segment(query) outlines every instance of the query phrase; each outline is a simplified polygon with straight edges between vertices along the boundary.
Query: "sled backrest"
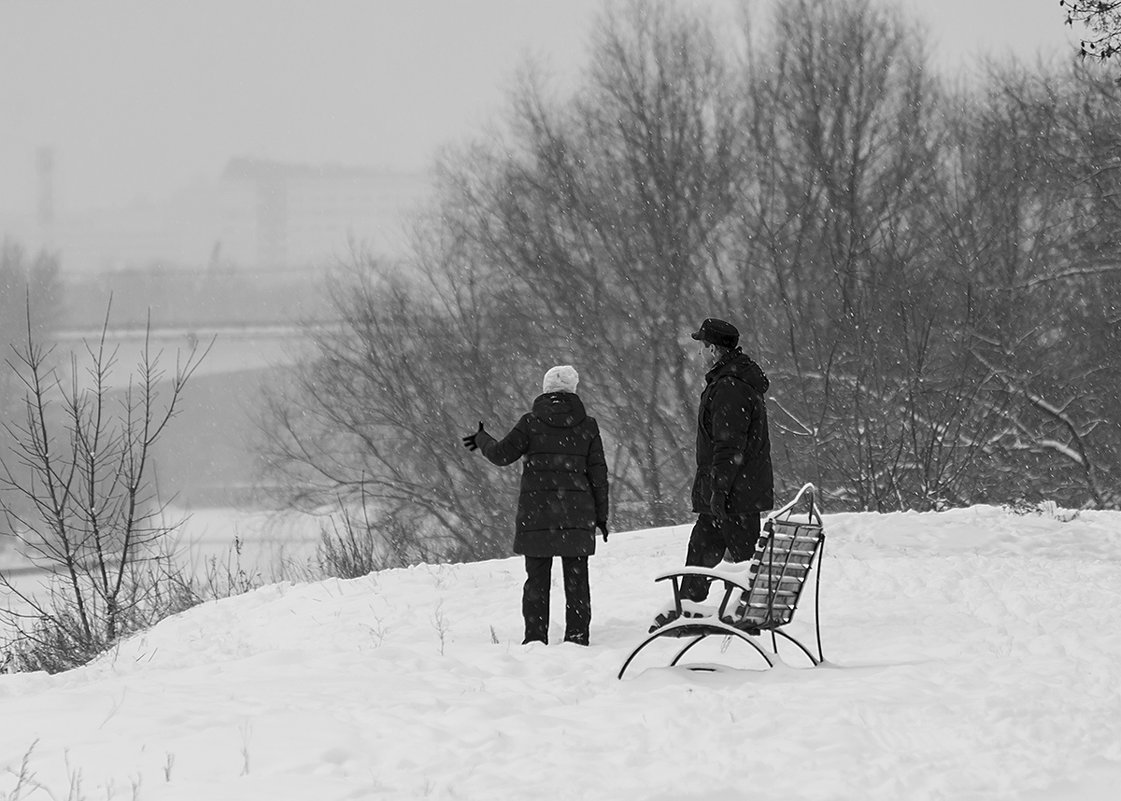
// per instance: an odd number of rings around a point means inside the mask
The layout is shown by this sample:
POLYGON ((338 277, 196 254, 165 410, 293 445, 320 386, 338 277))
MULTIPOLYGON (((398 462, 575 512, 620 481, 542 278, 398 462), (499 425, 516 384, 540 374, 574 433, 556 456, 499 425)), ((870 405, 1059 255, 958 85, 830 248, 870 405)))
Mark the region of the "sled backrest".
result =
POLYGON ((741 600, 738 612, 739 621, 762 629, 783 626, 792 620, 807 579, 824 540, 823 526, 814 501, 814 487, 807 484, 791 503, 771 515, 763 526, 750 568, 751 575, 750 590, 741 600), (793 509, 805 493, 809 506, 805 521, 793 520, 793 509))

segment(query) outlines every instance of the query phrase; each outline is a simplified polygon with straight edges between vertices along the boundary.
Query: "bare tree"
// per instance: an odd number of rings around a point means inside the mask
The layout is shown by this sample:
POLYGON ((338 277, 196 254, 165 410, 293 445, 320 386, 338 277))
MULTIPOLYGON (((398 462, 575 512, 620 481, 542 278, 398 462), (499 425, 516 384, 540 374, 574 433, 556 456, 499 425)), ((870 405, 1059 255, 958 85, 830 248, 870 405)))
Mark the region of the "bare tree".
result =
MULTIPOLYGON (((35 305, 36 336, 42 336, 57 323, 60 292, 58 279, 59 263, 57 256, 43 251, 31 256, 15 241, 5 239, 0 244, 0 348, 7 350, 10 344, 23 339, 21 324, 26 299, 30 296, 35 305)), ((13 382, 10 375, 0 373, 0 419, 4 418, 11 409, 13 397, 13 382)))
POLYGON ((1072 27, 1077 23, 1085 29, 1087 36, 1080 41, 1080 55, 1084 58, 1088 57, 1104 61, 1109 59, 1121 52, 1121 0, 1060 0, 1059 5, 1066 10, 1066 24, 1072 27))
POLYGON ((964 411, 971 395, 960 365, 963 355, 945 321, 957 317, 959 301, 946 291, 953 281, 937 258, 934 200, 940 191, 942 91, 925 68, 922 38, 898 13, 870 3, 803 0, 777 8, 772 36, 746 63, 751 101, 748 132, 756 180, 743 202, 743 262, 767 268, 743 273, 740 293, 762 299, 755 327, 773 370, 775 444, 790 467, 779 483, 816 479, 841 499, 860 508, 928 507, 962 501, 959 484, 977 438, 964 411))
POLYGON ((151 481, 151 450, 175 414, 183 388, 205 354, 192 350, 165 382, 159 354, 151 352, 149 338, 115 410, 109 394, 118 353, 107 346, 108 311, 99 341, 87 345, 83 359, 72 353, 68 370, 53 361, 53 351, 36 340, 29 301, 26 310, 26 337, 6 362, 23 388, 23 415, 3 428, 10 442, 9 456, 0 459, 0 511, 31 563, 50 572, 51 579, 44 592, 25 593, 0 574, 0 584, 23 605, 6 613, 17 626, 24 656, 36 659, 38 668, 53 670, 81 664, 122 637, 176 608, 164 549, 170 528, 151 481))
MULTIPOLYGON (((343 323, 338 329, 315 332, 313 354, 296 368, 290 382, 266 394, 262 447, 272 478, 285 501, 308 511, 343 512, 344 540, 358 540, 368 552, 368 562, 380 566, 410 564, 429 556, 446 560, 489 557, 504 552, 512 510, 508 501, 509 479, 478 483, 460 439, 478 418, 470 409, 501 393, 506 384, 496 378, 512 365, 497 361, 496 336, 480 299, 448 294, 448 287, 425 286, 385 274, 376 263, 361 259, 332 280, 331 296, 343 323), (464 336, 464 325, 474 325, 476 337, 464 336), (456 314, 456 303, 469 303, 456 314)), ((329 529, 325 547, 332 549, 341 543, 329 529)))
POLYGON ((1074 505, 1116 506, 1121 500, 1116 490, 1121 473, 1116 432, 1121 410, 1114 388, 1121 371, 1116 345, 1121 321, 1116 312, 1121 273, 1115 254, 1121 241, 1121 208, 1117 203, 1121 176, 1112 164, 1121 144, 1117 86, 1083 70, 1068 75, 1046 76, 1007 71, 993 76, 989 95, 969 109, 969 131, 962 143, 961 198, 965 204, 955 215, 954 236, 970 267, 971 315, 963 329, 970 336, 969 352, 985 373, 983 400, 999 422, 987 447, 1004 493, 1026 496, 1046 492, 1074 505))
POLYGON ((588 78, 569 101, 551 101, 541 80, 528 75, 515 96, 509 138, 480 158, 453 165, 446 220, 477 263, 488 265, 487 283, 516 288, 507 313, 524 330, 532 331, 539 358, 572 358, 587 378, 611 453, 617 498, 634 523, 663 524, 682 518, 693 471, 689 447, 697 378, 686 363, 687 334, 708 314, 742 317, 741 299, 729 294, 728 238, 746 168, 741 150, 744 101, 711 25, 669 3, 636 3, 610 10, 594 38, 588 78))
MULTIPOLYGON (((43 251, 31 256, 16 241, 5 239, 0 244, 0 350, 7 354, 12 344, 25 338, 20 323, 25 319, 24 308, 29 299, 34 306, 35 335, 44 338, 58 321, 60 291, 58 275, 59 263, 57 256, 43 251)), ((0 370, 0 424, 7 422, 19 411, 19 386, 15 376, 6 370, 0 370)), ((8 529, 0 518, 0 552, 10 546, 8 529)))
POLYGON ((774 36, 746 63, 751 88, 750 148, 757 178, 744 198, 745 262, 769 266, 766 274, 752 273, 743 291, 764 298, 761 347, 779 367, 773 374, 775 442, 796 476, 812 477, 858 509, 926 508, 1041 492, 1074 504, 1112 505, 1114 403, 1106 387, 1115 361, 1098 343, 1114 341, 1109 309, 1115 295, 1118 185, 1115 87, 1085 70, 1072 81, 993 75, 980 93, 957 96, 948 93, 923 70, 921 37, 897 14, 867 1, 786 3, 776 14, 774 36), (1061 355, 1077 342, 1075 358, 1061 355))

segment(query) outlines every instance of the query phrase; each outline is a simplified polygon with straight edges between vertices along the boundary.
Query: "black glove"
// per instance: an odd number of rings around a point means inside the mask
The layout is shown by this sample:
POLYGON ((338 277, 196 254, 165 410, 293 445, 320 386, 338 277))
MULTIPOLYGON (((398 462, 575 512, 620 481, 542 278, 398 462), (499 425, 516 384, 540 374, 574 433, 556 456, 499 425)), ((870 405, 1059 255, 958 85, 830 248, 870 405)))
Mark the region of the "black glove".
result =
POLYGON ((599 530, 605 543, 608 541, 609 534, 606 522, 598 521, 595 524, 595 528, 599 530))
POLYGON ((477 438, 478 434, 484 431, 484 425, 482 421, 480 421, 476 432, 468 436, 462 438, 465 447, 472 451, 478 450, 477 438))
POLYGON ((719 518, 723 518, 727 516, 727 510, 728 494, 720 490, 714 490, 711 496, 710 503, 710 511, 713 516, 719 518))

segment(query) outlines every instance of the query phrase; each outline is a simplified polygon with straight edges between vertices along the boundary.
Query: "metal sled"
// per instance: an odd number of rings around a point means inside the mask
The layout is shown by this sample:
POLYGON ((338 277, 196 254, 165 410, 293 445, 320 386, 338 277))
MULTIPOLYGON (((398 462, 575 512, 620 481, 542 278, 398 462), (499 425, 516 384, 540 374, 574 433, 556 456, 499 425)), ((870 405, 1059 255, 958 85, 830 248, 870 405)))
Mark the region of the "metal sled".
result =
MULTIPOLYGON (((778 636, 797 646, 816 666, 823 661, 819 618, 820 562, 825 537, 813 484, 805 484, 792 501, 770 515, 764 523, 752 560, 743 567, 728 569, 685 568, 657 576, 656 581, 670 580, 673 585, 675 618, 655 630, 631 652, 619 671, 620 680, 637 655, 651 643, 664 637, 688 638, 688 642, 678 651, 669 664, 674 667, 695 646, 707 637, 718 635, 741 640, 756 650, 771 668, 778 653, 778 636), (814 617, 817 651, 816 655, 798 640, 781 629, 792 620, 815 559, 819 564, 816 581, 814 617), (686 576, 703 576, 712 582, 724 585, 718 607, 704 607, 684 600, 681 595, 681 581, 686 576), (808 507, 804 522, 794 520, 794 509, 803 499, 808 507), (759 642, 762 632, 771 633, 771 649, 765 649, 759 642)), ((713 670, 712 666, 682 665, 692 670, 713 670)))

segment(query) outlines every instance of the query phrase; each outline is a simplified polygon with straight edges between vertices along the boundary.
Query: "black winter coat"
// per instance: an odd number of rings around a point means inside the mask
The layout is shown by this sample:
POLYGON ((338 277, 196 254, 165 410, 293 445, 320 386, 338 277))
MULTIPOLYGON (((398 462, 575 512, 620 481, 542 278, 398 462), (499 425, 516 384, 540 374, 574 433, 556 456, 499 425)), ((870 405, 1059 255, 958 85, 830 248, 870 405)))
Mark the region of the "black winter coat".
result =
POLYGON ((761 368, 748 356, 737 350, 716 365, 706 376, 706 385, 699 403, 697 441, 697 469, 692 492, 693 512, 711 513, 710 501, 714 488, 728 493, 727 515, 735 515, 770 510, 774 504, 773 474, 764 394, 770 382, 761 368))
POLYGON ((525 456, 517 510, 514 553, 528 556, 581 556, 595 553, 595 522, 606 523, 608 514, 608 485, 606 461, 597 421, 587 415, 581 399, 573 393, 556 392, 539 395, 533 403, 533 410, 522 417, 511 431, 500 441, 482 431, 476 439, 482 452, 494 465, 505 466, 525 456))

